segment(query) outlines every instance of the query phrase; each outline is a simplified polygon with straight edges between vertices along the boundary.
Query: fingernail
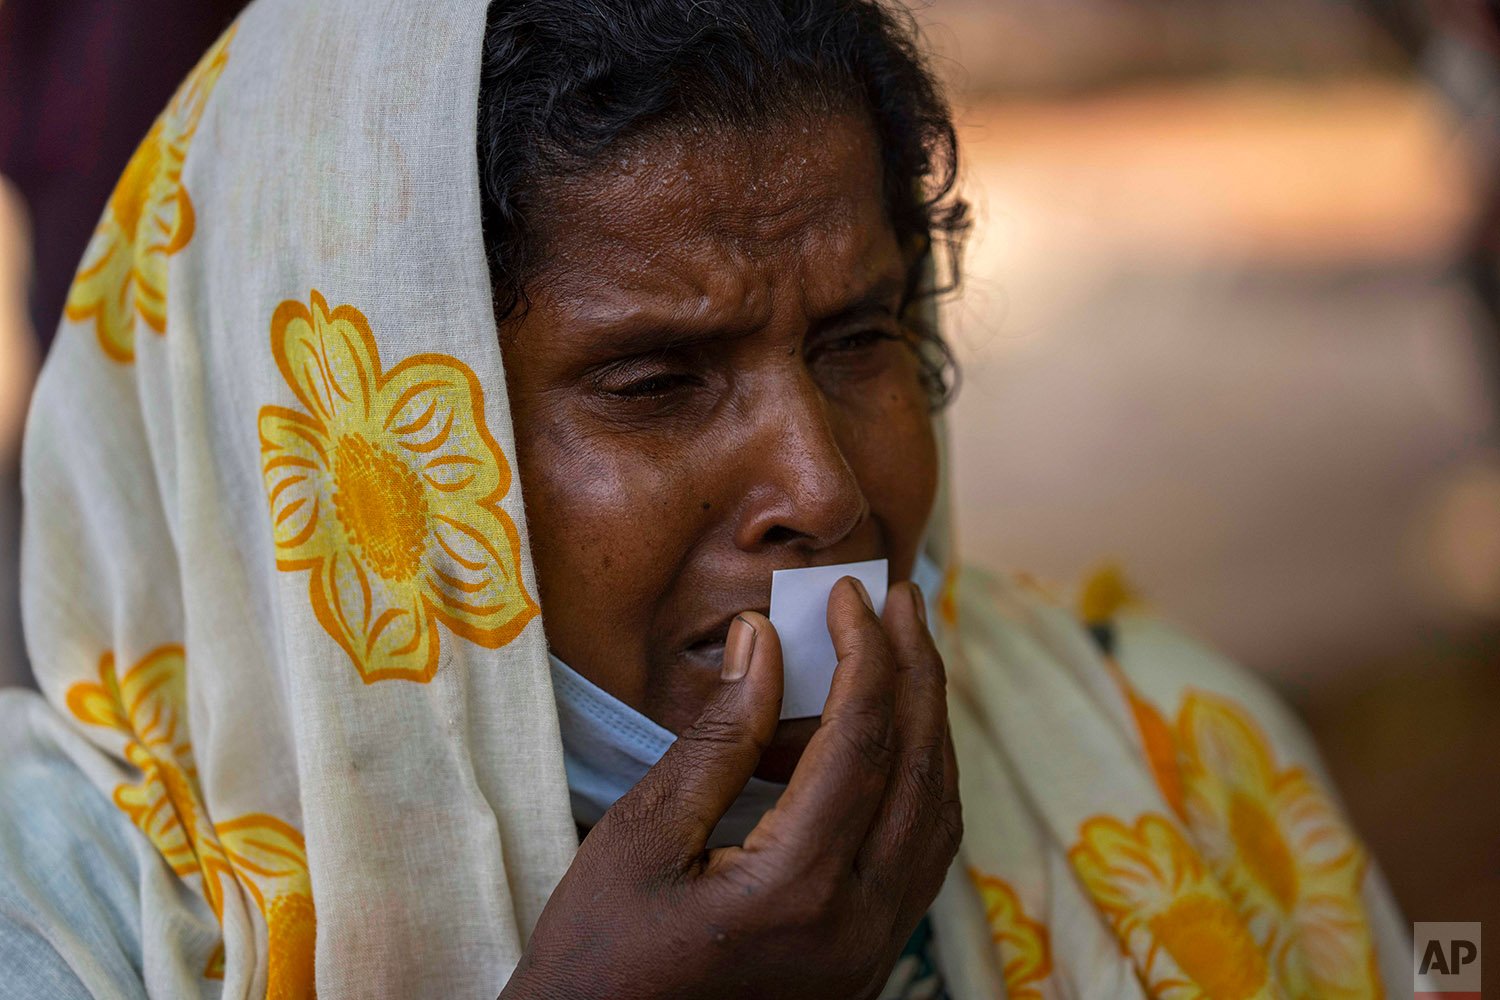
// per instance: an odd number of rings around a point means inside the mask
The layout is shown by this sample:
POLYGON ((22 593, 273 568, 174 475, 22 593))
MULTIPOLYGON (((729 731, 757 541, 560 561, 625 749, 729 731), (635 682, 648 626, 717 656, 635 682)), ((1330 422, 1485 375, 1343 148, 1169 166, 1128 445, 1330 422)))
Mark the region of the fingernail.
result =
POLYGON ((861 599, 868 609, 874 611, 873 602, 866 588, 858 578, 850 577, 853 584, 857 590, 861 599))
POLYGON ((722 681, 730 682, 737 681, 746 676, 750 667, 757 631, 749 621, 737 615, 732 622, 726 638, 724 658, 721 670, 722 681))
POLYGON ((917 616, 925 628, 928 624, 926 603, 925 598, 919 586, 913 582, 911 584, 911 592, 917 616))

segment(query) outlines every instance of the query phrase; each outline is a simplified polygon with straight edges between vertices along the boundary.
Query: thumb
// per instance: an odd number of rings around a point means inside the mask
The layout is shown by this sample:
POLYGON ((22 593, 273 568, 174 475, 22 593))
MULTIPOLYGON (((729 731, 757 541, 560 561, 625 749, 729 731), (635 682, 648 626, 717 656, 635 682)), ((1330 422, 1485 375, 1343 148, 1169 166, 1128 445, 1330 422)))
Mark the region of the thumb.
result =
POLYGON ((762 614, 746 611, 733 619, 726 640, 720 686, 694 723, 681 733, 666 753, 629 792, 617 802, 605 819, 620 822, 640 821, 655 826, 661 855, 657 860, 666 865, 685 866, 700 857, 713 830, 752 775, 777 726, 783 687, 781 647, 774 626, 762 614))

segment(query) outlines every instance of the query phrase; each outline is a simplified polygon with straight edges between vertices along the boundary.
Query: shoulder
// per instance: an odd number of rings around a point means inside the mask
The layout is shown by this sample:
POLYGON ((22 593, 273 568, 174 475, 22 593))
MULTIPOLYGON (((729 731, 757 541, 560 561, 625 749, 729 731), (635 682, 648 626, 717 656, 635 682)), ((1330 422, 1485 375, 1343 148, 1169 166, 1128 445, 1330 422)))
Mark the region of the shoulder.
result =
POLYGON ((1196 718, 1228 722, 1275 757, 1304 767, 1327 785, 1328 779, 1315 745, 1302 722, 1266 680, 1138 600, 1119 569, 1107 566, 1074 589, 1037 580, 1025 574, 1001 574, 966 565, 959 576, 954 612, 967 637, 979 632, 990 649, 1015 653, 1034 648, 1073 663, 1084 677, 1097 677, 1098 689, 1115 689, 1119 681, 1127 682, 1132 703, 1138 708, 1151 705, 1175 738, 1183 737, 1196 718))
POLYGON ((80 769, 66 751, 66 732, 41 697, 23 691, 0 692, 0 962, 8 971, 0 995, 69 997, 90 995, 84 983, 109 985, 114 996, 141 995, 141 932, 137 835, 128 820, 80 769))
POLYGON ((1116 640, 1115 659, 1134 688, 1171 720, 1175 720, 1179 738, 1185 738, 1195 718, 1238 722, 1246 738, 1259 743, 1271 757, 1307 768, 1330 792, 1333 787, 1310 733, 1294 711, 1263 677, 1248 669, 1170 621, 1144 610, 1125 610, 1113 619, 1116 640))

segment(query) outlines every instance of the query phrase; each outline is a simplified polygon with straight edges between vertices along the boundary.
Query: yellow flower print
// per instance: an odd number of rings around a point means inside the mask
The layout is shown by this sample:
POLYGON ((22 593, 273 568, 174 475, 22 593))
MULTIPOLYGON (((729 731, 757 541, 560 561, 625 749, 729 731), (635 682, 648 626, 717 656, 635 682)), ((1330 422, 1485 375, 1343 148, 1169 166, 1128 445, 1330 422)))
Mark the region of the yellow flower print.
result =
POLYGON ((198 127, 209 96, 228 59, 228 47, 235 30, 232 26, 200 60, 132 156, 88 245, 65 305, 66 318, 75 322, 92 322, 101 348, 110 358, 128 363, 134 360, 136 317, 158 333, 166 331, 167 258, 183 249, 193 237, 196 223, 192 201, 181 179, 189 145, 198 127))
POLYGON ((1264 954, 1273 956, 1276 973, 1293 998, 1368 998, 1382 995, 1373 941, 1359 895, 1366 862, 1363 851, 1328 799, 1302 767, 1278 769, 1266 739, 1245 711, 1225 699, 1189 692, 1179 714, 1178 729, 1185 812, 1193 836, 1216 878, 1226 889, 1264 954))
POLYGON ((311 291, 311 307, 294 300, 280 304, 271 323, 272 350, 282 374, 302 408, 263 407, 258 418, 262 460, 279 570, 309 572, 310 601, 319 622, 347 653, 365 683, 397 677, 426 683, 434 675, 439 658, 438 624, 485 648, 498 648, 516 636, 539 610, 521 582, 518 528, 499 505, 510 486, 510 466, 484 423, 482 388, 472 371, 454 358, 437 354, 415 355, 385 371, 366 317, 349 304, 331 310, 320 292, 311 291))
POLYGON ((1265 959, 1228 898, 1179 831, 1164 817, 1146 814, 1131 828, 1112 817, 1094 817, 1083 824, 1079 843, 1069 852, 1069 859, 1088 893, 1109 921, 1125 952, 1132 958, 1150 995, 1161 1000, 1264 1000, 1283 996, 1273 981, 1265 959))
POLYGON ((1002 971, 1010 1000, 1042 1000, 1041 983, 1051 972, 1051 957, 1048 932, 1043 925, 1027 917, 1012 887, 1003 880, 971 868, 970 876, 984 903, 987 921, 1002 962, 1002 971))
POLYGON ((267 924, 268 938, 267 1000, 286 1000, 314 996, 314 951, 316 927, 304 841, 301 833, 273 816, 253 813, 215 827, 231 872, 250 892, 267 924))
POLYGON ((86 724, 108 728, 126 736, 123 757, 141 773, 139 782, 122 784, 115 789, 113 800, 148 837, 179 876, 199 871, 199 841, 204 831, 198 803, 197 776, 182 710, 185 700, 183 647, 171 645, 154 649, 122 677, 118 675, 112 652, 101 657, 98 684, 83 682, 72 685, 66 693, 66 703, 73 715, 86 724))
POLYGON ((1159 791, 1178 819, 1186 820, 1181 777, 1175 737, 1171 726, 1152 703, 1140 694, 1112 655, 1104 655, 1104 665, 1119 688, 1130 710, 1146 761, 1159 791))
MULTIPOLYGON (((310 879, 301 834, 284 822, 266 814, 250 814, 217 826, 211 823, 204 807, 187 731, 185 661, 182 646, 170 645, 157 648, 121 676, 111 652, 101 658, 98 683, 77 682, 66 691, 65 704, 80 722, 112 731, 124 737, 123 757, 141 773, 139 781, 122 783, 114 790, 114 802, 145 833, 179 877, 196 878, 216 918, 222 923, 225 895, 245 887, 256 902, 268 927, 268 997, 301 998, 314 996, 312 970, 315 928, 310 879)), ((224 978, 223 944, 210 955, 203 975, 208 978, 224 978)))
POLYGON ((939 615, 942 622, 950 627, 956 627, 958 615, 957 586, 959 573, 956 561, 944 573, 939 593, 938 606, 939 615))

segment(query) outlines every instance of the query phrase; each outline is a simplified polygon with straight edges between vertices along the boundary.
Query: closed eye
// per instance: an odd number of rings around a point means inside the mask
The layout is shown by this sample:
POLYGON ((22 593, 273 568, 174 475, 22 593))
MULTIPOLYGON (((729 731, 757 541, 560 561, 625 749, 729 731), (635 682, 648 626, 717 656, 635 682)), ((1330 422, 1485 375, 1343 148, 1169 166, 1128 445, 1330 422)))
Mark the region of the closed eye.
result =
POLYGON ((643 399, 658 398, 691 385, 695 380, 694 376, 683 373, 668 372, 649 375, 619 386, 601 386, 602 391, 612 396, 629 399, 643 399))
POLYGON ((897 340, 902 339, 888 330, 868 329, 854 332, 837 337, 822 345, 822 349, 834 351, 850 351, 859 350, 880 342, 897 340))
POLYGON ((875 350, 888 342, 901 342, 906 339, 896 328, 868 327, 844 333, 826 335, 813 343, 808 352, 808 360, 813 363, 821 359, 829 363, 864 363, 867 355, 873 360, 875 350))

